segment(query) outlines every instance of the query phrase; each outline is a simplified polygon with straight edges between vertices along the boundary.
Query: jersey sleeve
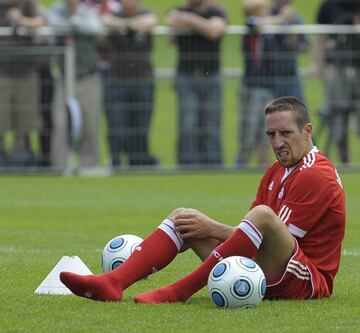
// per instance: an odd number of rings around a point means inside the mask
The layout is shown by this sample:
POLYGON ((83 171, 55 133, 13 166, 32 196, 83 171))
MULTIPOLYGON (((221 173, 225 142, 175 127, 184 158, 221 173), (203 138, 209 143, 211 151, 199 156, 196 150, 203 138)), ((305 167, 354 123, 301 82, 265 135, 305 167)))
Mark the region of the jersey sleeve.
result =
POLYGON ((251 209, 257 206, 265 203, 266 199, 264 189, 268 187, 266 186, 269 177, 267 172, 262 178, 259 185, 256 195, 255 199, 252 204, 250 208, 251 209))
POLYGON ((305 236, 307 232, 311 230, 318 222, 331 205, 332 195, 331 185, 324 175, 323 175, 317 170, 313 170, 309 169, 299 173, 298 177, 292 183, 288 189, 285 198, 280 207, 278 214, 280 220, 287 225, 289 231, 295 236, 301 238, 305 236))

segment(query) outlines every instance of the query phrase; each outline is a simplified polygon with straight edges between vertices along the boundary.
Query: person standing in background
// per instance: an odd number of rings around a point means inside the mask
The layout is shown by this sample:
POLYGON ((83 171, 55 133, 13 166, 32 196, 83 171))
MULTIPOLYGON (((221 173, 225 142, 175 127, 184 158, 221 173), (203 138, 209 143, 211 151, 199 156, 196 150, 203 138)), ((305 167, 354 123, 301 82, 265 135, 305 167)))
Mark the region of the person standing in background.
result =
MULTIPOLYGON (((349 163, 348 131, 350 114, 354 111, 360 112, 360 38, 358 34, 343 34, 318 34, 315 46, 314 72, 323 79, 325 91, 325 106, 327 122, 329 126, 329 139, 328 145, 330 150, 331 145, 335 144, 339 155, 340 161, 345 164, 349 163)), ((360 23, 360 2, 357 0, 349 0, 345 1, 335 0, 325 0, 320 7, 317 16, 317 24, 323 24, 346 25, 355 25, 360 23)))
MULTIPOLYGON (((298 60, 297 60, 299 53, 305 52, 309 50, 310 42, 306 35, 300 34, 275 34, 272 46, 272 50, 268 55, 273 58, 274 93, 274 97, 289 96, 294 96, 302 100, 305 100, 303 89, 299 76, 298 69, 298 60)), ((279 22, 273 24, 279 24, 283 26, 290 25, 299 25, 303 24, 303 20, 301 16, 297 14, 294 8, 291 4, 291 0, 272 0, 272 5, 270 9, 270 14, 279 18, 283 18, 279 22)))
POLYGON ((239 133, 240 149, 237 157, 236 166, 241 168, 249 166, 250 158, 254 152, 259 152, 259 166, 267 166, 269 162, 269 147, 263 131, 264 123, 262 112, 262 107, 275 97, 284 96, 294 96, 298 97, 303 95, 300 81, 297 74, 297 67, 295 51, 300 49, 305 50, 305 46, 300 41, 300 37, 281 34, 271 34, 262 32, 262 28, 268 25, 288 25, 299 21, 288 1, 273 1, 272 6, 268 0, 245 0, 243 5, 248 31, 242 39, 242 48, 244 63, 244 73, 242 85, 239 96, 239 114, 240 120, 239 133))
MULTIPOLYGON (((108 109, 109 101, 107 100, 108 96, 106 92, 106 88, 109 84, 109 75, 111 64, 110 53, 108 39, 106 34, 97 37, 97 49, 98 53, 97 68, 101 76, 102 88, 103 108, 106 114, 108 109)), ((119 0, 83 0, 87 7, 95 11, 100 18, 103 15, 110 13, 114 14, 120 12, 122 7, 119 0)))
POLYGON ((0 2, 0 27, 13 27, 13 35, 8 37, 1 37, 0 42, 0 47, 4 47, 8 52, 0 53, 0 102, 1 106, 0 115, 0 165, 13 167, 36 166, 35 158, 30 148, 29 137, 32 132, 38 130, 40 126, 40 119, 38 99, 38 89, 37 56, 24 53, 16 55, 14 55, 14 51, 22 47, 30 47, 35 45, 34 38, 29 35, 21 36, 17 34, 17 27, 33 28, 42 27, 45 23, 45 18, 41 15, 36 0, 4 0, 0 2), (11 151, 8 155, 6 151, 4 139, 6 134, 9 130, 14 130, 14 143, 11 151))
POLYGON ((140 7, 140 0, 121 0, 122 11, 109 13, 101 16, 102 22, 108 29, 108 41, 110 57, 110 65, 109 76, 105 90, 107 103, 108 133, 109 144, 112 157, 112 166, 116 169, 124 164, 124 154, 128 159, 130 167, 153 166, 158 164, 158 159, 150 154, 149 143, 149 133, 154 107, 154 82, 153 67, 151 59, 152 45, 152 30, 158 22, 158 18, 156 14, 140 7))
POLYGON ((221 135, 222 93, 222 83, 220 71, 220 53, 221 39, 225 32, 227 16, 225 10, 219 5, 209 0, 188 0, 185 5, 171 11, 166 18, 167 25, 172 28, 184 28, 191 31, 181 34, 177 34, 173 37, 179 51, 175 88, 177 93, 179 114, 178 123, 178 135, 177 158, 180 166, 221 166, 222 162, 221 135))
POLYGON ((78 105, 81 111, 82 121, 81 160, 81 167, 80 171, 84 173, 95 172, 99 161, 99 148, 100 118, 102 107, 102 98, 101 79, 97 69, 97 48, 96 44, 97 36, 103 31, 101 22, 95 11, 92 10, 78 0, 65 0, 62 2, 56 3, 53 8, 48 17, 49 25, 64 33, 63 43, 74 43, 76 55, 76 91, 74 97, 78 103, 69 103, 75 100, 65 101, 63 83, 58 81, 53 116, 52 164, 55 168, 59 168, 65 170, 68 165, 69 153, 68 129, 69 125, 65 108, 66 102, 69 105, 78 105))
MULTIPOLYGON (((41 118, 41 126, 39 133, 41 156, 39 160, 39 167, 51 167, 51 145, 53 125, 52 124, 52 108, 55 92, 55 78, 53 72, 54 55, 50 52, 47 54, 42 54, 38 59, 39 94, 38 96, 41 118)), ((45 47, 49 47, 49 48, 55 44, 55 36, 49 36, 37 36, 37 43, 45 47)), ((47 17, 48 11, 46 7, 41 7, 42 16, 47 17)))
POLYGON ((263 106, 273 99, 272 59, 269 56, 273 41, 273 35, 265 34, 260 33, 258 25, 260 21, 264 22, 268 17, 270 8, 269 3, 265 0, 245 0, 243 4, 243 8, 248 28, 248 33, 243 36, 241 45, 244 62, 244 73, 242 77, 242 82, 239 95, 239 144, 240 148, 236 163, 238 168, 248 167, 252 153, 259 152, 259 164, 263 166, 268 163, 268 144, 266 136, 263 130, 264 127, 263 106))

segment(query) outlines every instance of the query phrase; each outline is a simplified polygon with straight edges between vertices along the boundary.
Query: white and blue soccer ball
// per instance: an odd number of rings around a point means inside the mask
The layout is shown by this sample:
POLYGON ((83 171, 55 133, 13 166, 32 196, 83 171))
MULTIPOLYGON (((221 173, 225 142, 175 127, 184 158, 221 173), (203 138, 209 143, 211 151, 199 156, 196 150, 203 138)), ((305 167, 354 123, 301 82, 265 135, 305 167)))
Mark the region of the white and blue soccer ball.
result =
POLYGON ((102 252, 101 259, 101 264, 103 272, 109 272, 115 269, 124 263, 135 250, 143 240, 142 238, 135 235, 125 234, 116 237, 110 240, 105 246, 102 252))
POLYGON ((219 307, 228 308, 243 307, 253 307, 259 304, 262 300, 265 294, 266 288, 266 281, 265 276, 261 268, 252 260, 248 258, 239 256, 233 256, 224 259, 215 265, 208 277, 208 288, 211 300, 219 307))

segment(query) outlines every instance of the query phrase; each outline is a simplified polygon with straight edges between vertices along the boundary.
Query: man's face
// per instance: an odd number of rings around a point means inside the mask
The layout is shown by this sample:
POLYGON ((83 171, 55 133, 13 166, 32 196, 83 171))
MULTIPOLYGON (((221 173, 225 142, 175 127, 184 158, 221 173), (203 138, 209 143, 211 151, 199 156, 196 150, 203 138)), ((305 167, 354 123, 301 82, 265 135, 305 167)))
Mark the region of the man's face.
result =
POLYGON ((206 1, 204 0, 188 0, 188 3, 193 6, 196 7, 200 6, 206 1))
POLYGON ((65 2, 70 11, 73 12, 75 11, 80 2, 80 0, 65 0, 65 2))
POLYGON ((303 129, 299 129, 293 118, 293 113, 290 111, 279 111, 266 115, 265 121, 265 130, 275 155, 280 164, 285 167, 291 167, 295 165, 311 150, 312 146, 311 133, 312 135, 312 126, 309 122, 303 129))
POLYGON ((137 0, 122 0, 121 3, 122 6, 124 11, 128 13, 129 12, 135 12, 139 5, 139 1, 137 0))
POLYGON ((286 5, 291 1, 287 0, 274 0, 272 1, 273 5, 277 8, 280 8, 284 6, 285 5, 286 5))

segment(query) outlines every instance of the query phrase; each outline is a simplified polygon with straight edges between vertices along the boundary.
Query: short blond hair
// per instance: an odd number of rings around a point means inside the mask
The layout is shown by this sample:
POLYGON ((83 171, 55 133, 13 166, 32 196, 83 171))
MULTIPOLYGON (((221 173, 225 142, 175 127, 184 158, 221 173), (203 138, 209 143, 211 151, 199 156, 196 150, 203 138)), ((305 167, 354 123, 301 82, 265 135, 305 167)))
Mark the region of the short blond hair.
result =
POLYGON ((243 4, 243 8, 246 15, 249 16, 260 16, 260 12, 269 7, 269 1, 267 0, 244 0, 243 4))

